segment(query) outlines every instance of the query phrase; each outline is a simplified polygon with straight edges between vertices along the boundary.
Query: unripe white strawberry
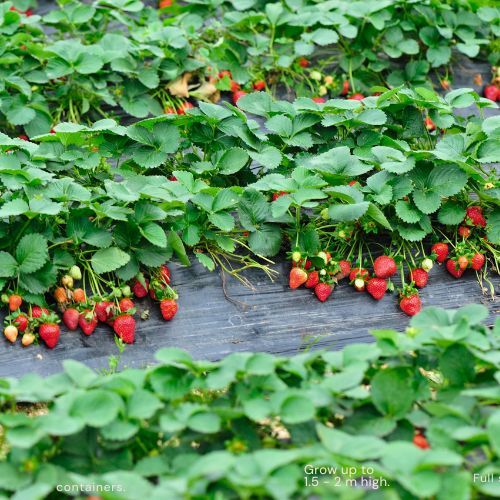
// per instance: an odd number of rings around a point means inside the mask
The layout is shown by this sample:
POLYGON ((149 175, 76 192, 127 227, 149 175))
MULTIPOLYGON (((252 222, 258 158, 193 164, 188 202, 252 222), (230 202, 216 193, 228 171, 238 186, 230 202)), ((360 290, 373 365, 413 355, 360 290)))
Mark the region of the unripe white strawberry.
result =
POLYGON ((298 251, 294 251, 292 254, 292 260, 295 262, 299 262, 301 259, 301 253, 298 251))
POLYGON ((364 291, 365 287, 365 281, 361 278, 356 278, 354 282, 354 286, 357 291, 364 291))
POLYGON ((68 275, 64 275, 61 280, 62 285, 67 288, 72 289, 74 285, 74 280, 72 276, 68 275))
POLYGON ((318 71, 312 71, 310 74, 310 78, 313 80, 320 81, 322 78, 322 74, 318 71))
POLYGON ((423 269, 427 272, 429 272, 433 267, 433 262, 431 259, 427 258, 426 258, 422 261, 421 268, 423 269))
POLYGON ((5 327, 4 332, 5 337, 12 343, 16 341, 18 334, 18 329, 13 325, 9 325, 5 327))
POLYGON ((329 263, 328 262, 328 257, 326 253, 322 251, 318 253, 317 256, 318 257, 324 260, 325 264, 329 263))

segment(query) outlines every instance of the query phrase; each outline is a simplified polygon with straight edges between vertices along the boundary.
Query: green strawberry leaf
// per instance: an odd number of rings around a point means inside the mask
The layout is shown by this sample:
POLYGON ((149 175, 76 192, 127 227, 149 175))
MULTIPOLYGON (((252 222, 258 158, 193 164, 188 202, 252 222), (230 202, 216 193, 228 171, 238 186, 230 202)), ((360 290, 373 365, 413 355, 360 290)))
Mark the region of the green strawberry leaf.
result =
POLYGON ((17 246, 15 255, 18 265, 18 269, 20 273, 27 274, 37 271, 44 266, 48 259, 48 247, 46 238, 40 234, 35 233, 23 236, 17 246))
POLYGON ((130 259, 130 255, 117 247, 108 247, 110 248, 101 249, 95 252, 91 259, 92 267, 97 274, 102 274, 113 271, 123 266, 128 263, 130 259))

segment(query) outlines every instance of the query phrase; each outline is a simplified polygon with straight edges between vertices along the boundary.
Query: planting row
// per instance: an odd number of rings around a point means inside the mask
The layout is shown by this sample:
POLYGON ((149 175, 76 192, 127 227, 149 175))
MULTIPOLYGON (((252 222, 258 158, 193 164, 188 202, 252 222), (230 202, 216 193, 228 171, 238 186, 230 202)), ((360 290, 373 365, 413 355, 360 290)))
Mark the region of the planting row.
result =
MULTIPOLYGON (((398 87, 361 100, 332 99, 322 103, 303 97, 292 103, 276 100, 264 92, 244 95, 236 106, 204 103, 182 115, 165 115, 124 127, 109 119, 87 126, 65 122, 32 141, 0 134, 0 287, 6 302, 25 303, 23 313, 30 317, 30 306, 61 308, 74 307, 92 323, 96 304, 111 301, 117 305, 122 293, 137 283, 158 289, 158 270, 174 256, 187 266, 194 257, 211 271, 216 267, 245 281, 243 270, 257 267, 273 278, 268 259, 287 249, 303 281, 314 275, 326 295, 343 270, 335 266, 343 260, 351 265, 350 279, 358 289, 364 289, 375 255, 383 253, 405 274, 412 273, 400 293, 401 299, 414 297, 433 259, 444 260, 434 243, 440 243, 449 253, 446 269, 458 278, 468 266, 476 271, 486 289, 490 270, 497 272, 500 223, 498 174, 488 164, 499 160, 499 117, 461 119, 452 110, 476 104, 479 108, 496 106, 469 89, 456 90, 442 97, 427 89, 398 87), (71 266, 77 266, 83 277, 78 286, 90 300, 75 300, 74 289, 66 284, 71 266), (261 116, 263 127, 244 113, 261 116), (432 130, 424 123, 432 119, 432 130)), ((165 282, 158 299, 175 300, 175 293, 165 282)), ((378 282, 376 297, 390 284, 378 282)), ((373 292, 374 283, 367 282, 367 290, 373 292)))
POLYGON ((64 361, 64 372, 44 379, 31 373, 18 380, 0 380, 0 419, 5 457, 0 464, 0 494, 22 498, 59 498, 94 495, 115 499, 244 498, 306 499, 314 498, 435 498, 439 500, 496 497, 500 495, 495 466, 500 456, 499 361, 500 321, 491 329, 482 324, 488 314, 485 306, 471 305, 453 312, 431 307, 412 318, 405 334, 390 330, 372 331, 377 343, 349 345, 340 351, 304 352, 287 359, 264 353, 234 353, 219 362, 196 361, 180 349, 163 349, 156 353, 158 364, 146 370, 130 369, 104 376, 75 361, 64 361), (26 415, 18 403, 37 403, 34 414, 26 415))
MULTIPOLYGON (((233 92, 234 101, 251 90, 293 89, 297 96, 349 96, 360 99, 374 86, 396 86, 404 84, 432 87, 430 76, 436 77, 443 89, 449 90, 453 77, 448 68, 457 53, 498 65, 499 9, 493 6, 476 7, 475 2, 403 2, 396 0, 349 2, 282 1, 274 3, 260 1, 218 2, 199 0, 183 2, 161 2, 160 8, 145 7, 140 0, 96 1, 87 4, 76 0, 60 2, 53 11, 40 16, 33 0, 14 0, 0 3, 0 126, 33 137, 50 131, 56 124, 65 121, 86 123, 124 113, 139 118, 171 112, 182 113, 193 104, 188 99, 218 101, 222 92, 233 92)), ((481 75, 475 75, 475 83, 484 86, 485 96, 496 101, 499 93, 498 75, 494 73, 490 82, 482 82, 481 75)))

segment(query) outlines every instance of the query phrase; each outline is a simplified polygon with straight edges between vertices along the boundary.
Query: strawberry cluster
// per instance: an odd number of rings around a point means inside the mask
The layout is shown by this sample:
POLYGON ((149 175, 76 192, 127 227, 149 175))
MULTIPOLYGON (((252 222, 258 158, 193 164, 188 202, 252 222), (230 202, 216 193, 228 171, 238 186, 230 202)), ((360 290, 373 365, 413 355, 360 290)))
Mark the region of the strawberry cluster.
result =
POLYGON ((187 110, 194 108, 194 105, 189 101, 182 101, 176 104, 171 104, 165 107, 164 110, 164 114, 168 114, 185 115, 187 110))
POLYGON ((313 289, 315 295, 321 302, 325 302, 332 293, 334 288, 338 281, 349 276, 350 268, 350 262, 346 260, 334 260, 329 252, 325 251, 320 252, 315 256, 310 258, 306 257, 304 259, 299 251, 292 252, 292 267, 289 277, 289 284, 290 288, 295 289, 303 285, 307 288, 313 289))
MULTIPOLYGON (((289 275, 289 285, 291 289, 296 289, 302 286, 313 290, 317 298, 322 302, 326 301, 332 293, 336 284, 341 280, 347 278, 356 291, 361 293, 366 292, 375 300, 381 300, 387 292, 393 292, 395 288, 391 278, 399 271, 403 271, 403 264, 399 262, 400 258, 389 255, 378 256, 373 262, 373 270, 363 267, 362 262, 355 267, 351 267, 351 262, 345 259, 333 258, 328 251, 323 251, 314 256, 304 256, 297 250, 291 253, 292 268, 289 275)), ((419 290, 425 287, 429 280, 429 272, 432 268, 434 259, 440 263, 447 259, 450 250, 446 243, 437 243, 432 248, 432 253, 430 257, 424 256, 417 265, 412 257, 407 277, 408 281, 404 280, 398 294, 398 303, 400 308, 405 314, 412 316, 418 313, 422 308, 419 290)), ((468 261, 474 269, 480 268, 484 263, 484 255, 474 254, 468 261)))
POLYGON ((473 248, 468 242, 458 243, 451 252, 448 243, 441 242, 433 245, 432 250, 437 262, 441 263, 445 262, 446 269, 453 277, 458 278, 462 277, 466 270, 470 268, 476 271, 480 271, 484 267, 486 260, 485 255, 473 248))
POLYGON ((465 218, 463 222, 458 228, 457 233, 460 241, 450 250, 450 244, 443 242, 435 243, 431 250, 437 262, 445 264, 447 270, 454 278, 461 278, 468 268, 479 271, 484 267, 486 260, 486 256, 478 249, 480 240, 487 241, 484 230, 486 226, 486 221, 481 207, 477 205, 467 207, 465 218))
MULTIPOLYGON (((67 273, 62 276, 58 285, 53 291, 54 304, 62 316, 62 321, 68 330, 75 331, 79 329, 87 336, 92 335, 99 323, 107 324, 124 343, 131 344, 135 341, 136 322, 135 318, 136 308, 133 298, 143 298, 149 295, 151 299, 159 303, 160 312, 164 320, 168 321, 174 318, 178 310, 177 293, 170 287, 171 275, 169 268, 164 264, 146 278, 141 273, 130 285, 126 284, 119 287, 114 286, 108 294, 96 293, 89 297, 83 287, 75 287, 75 283, 83 279, 79 266, 72 266, 67 273)), ((38 305, 28 305, 27 312, 21 310, 24 300, 19 294, 2 295, 2 299, 8 306, 10 313, 5 320, 4 334, 7 340, 14 344, 20 332, 22 336, 22 346, 32 345, 39 337, 50 350, 57 345, 60 337, 59 317, 55 312, 38 305)), ((147 319, 147 314, 142 314, 143 319, 147 319)))

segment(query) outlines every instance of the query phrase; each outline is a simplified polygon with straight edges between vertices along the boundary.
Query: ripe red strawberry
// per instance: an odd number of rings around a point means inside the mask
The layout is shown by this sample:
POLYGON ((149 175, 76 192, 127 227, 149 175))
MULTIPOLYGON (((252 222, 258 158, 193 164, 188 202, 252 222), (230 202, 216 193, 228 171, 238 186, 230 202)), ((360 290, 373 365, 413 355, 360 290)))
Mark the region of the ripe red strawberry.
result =
POLYGON ((167 8, 171 6, 172 6, 172 0, 160 0, 159 3, 159 7, 160 9, 167 8))
POLYGON ((53 349, 57 344, 60 337, 60 329, 58 325, 49 318, 47 321, 40 325, 39 330, 39 334, 43 341, 44 341, 48 348, 53 349))
POLYGON ((74 308, 69 308, 64 311, 62 318, 63 322, 68 329, 72 331, 77 330, 80 316, 80 314, 78 310, 74 308))
POLYGON ((416 290, 412 292, 407 292, 408 294, 401 297, 400 303, 400 308, 406 315, 413 316, 419 312, 420 312, 422 306, 420 298, 418 293, 416 290))
POLYGON ((35 318, 39 318, 43 315, 48 315, 49 313, 49 311, 45 308, 40 307, 35 305, 32 309, 32 317, 35 318))
POLYGON ((139 280, 137 280, 133 283, 132 290, 134 294, 137 298, 142 298, 148 295, 148 289, 149 281, 145 279, 146 289, 139 280))
POLYGON ((84 290, 80 288, 78 288, 73 291, 73 298, 74 302, 81 303, 85 303, 86 301, 86 295, 84 290))
POLYGON ((413 439, 413 443, 418 447, 422 449, 428 449, 431 447, 430 446, 425 436, 421 434, 416 434, 413 439))
POLYGON ((164 264, 160 266, 160 274, 164 281, 168 284, 170 283, 171 279, 171 274, 170 270, 166 264, 164 264))
POLYGON ((447 259, 449 252, 449 248, 447 244, 445 243, 440 242, 433 245, 431 249, 431 252, 436 255, 436 260, 438 263, 442 263, 447 259))
POLYGON ((78 323, 84 334, 88 336, 92 334, 96 328, 98 321, 95 312, 89 309, 87 309, 80 314, 78 323))
POLYGON ((426 116, 424 120, 424 124, 427 130, 430 131, 434 131, 436 128, 436 126, 432 119, 430 117, 426 116))
POLYGON ((289 285, 291 289, 295 289, 299 287, 307 281, 308 277, 308 276, 305 270, 304 270, 300 268, 296 267, 291 269, 289 276, 289 285))
POLYGON ((387 283, 384 279, 380 278, 372 278, 367 282, 366 287, 367 292, 375 299, 378 300, 382 299, 387 289, 387 283))
POLYGON ((485 261, 485 257, 483 254, 477 253, 472 257, 471 262, 471 267, 475 270, 480 270, 484 265, 485 261))
POLYGON ((123 314, 117 317, 116 317, 113 324, 113 328, 115 332, 122 341, 128 344, 133 344, 135 337, 135 325, 136 327, 135 319, 131 315, 127 314, 123 314))
POLYGON ((466 239, 470 236, 471 232, 470 228, 464 225, 458 227, 458 233, 462 238, 466 239))
POLYGON ((133 301, 129 298, 124 298, 120 300, 119 304, 119 308, 121 312, 125 312, 135 307, 135 305, 133 301))
POLYGON ((326 99, 322 97, 313 97, 312 100, 313 102, 318 103, 325 103, 326 101, 326 99))
POLYGON ((370 275, 369 271, 363 268, 356 268, 358 267, 351 269, 349 276, 349 281, 351 282, 358 278, 365 280, 369 279, 370 275))
POLYGON ((309 62, 306 58, 302 57, 300 59, 299 57, 298 64, 303 68, 304 68, 308 67, 310 63, 309 62))
POLYGON ((239 90, 235 92, 234 92, 232 97, 233 103, 234 104, 236 105, 239 99, 247 94, 245 91, 239 90))
POLYGON ((314 288, 319 282, 319 275, 318 271, 313 271, 309 273, 307 280, 305 283, 305 287, 308 288, 314 288))
POLYGON ((160 303, 160 309, 163 319, 167 321, 171 320, 176 314, 178 310, 178 305, 176 301, 172 299, 163 299, 160 303))
POLYGON ((351 271, 351 265, 349 261, 343 260, 339 260, 338 264, 341 270, 336 276, 338 280, 348 277, 351 271))
POLYGON ((273 193, 272 197, 272 201, 275 201, 282 196, 289 194, 287 193, 289 192, 281 191, 279 192, 277 192, 273 193))
POLYGON ((495 85, 489 85, 485 87, 484 92, 484 97, 491 100, 495 102, 500 98, 500 92, 499 88, 495 85))
POLYGON ((17 327, 20 332, 24 332, 27 328, 29 323, 28 318, 24 313, 20 313, 13 321, 13 324, 17 327))
POLYGON ((112 317, 114 304, 110 301, 102 301, 95 304, 94 311, 98 320, 99 321, 104 323, 108 321, 112 317))
POLYGON ((464 269, 460 269, 460 267, 456 261, 457 260, 449 259, 446 263, 446 267, 448 271, 452 276, 456 278, 460 278, 464 273, 464 269))
POLYGON ((394 275, 397 271, 397 267, 395 262, 393 258, 385 255, 383 255, 376 258, 373 265, 374 269, 374 273, 377 277, 386 279, 394 275))
POLYGON ((473 226, 486 227, 486 220, 483 214, 481 206, 469 206, 466 211, 466 220, 470 221, 473 226))
POLYGON ((349 100, 356 100, 360 101, 364 99, 366 97, 362 94, 360 93, 356 93, 348 97, 349 100))
POLYGON ((342 86, 342 90, 340 94, 340 95, 345 96, 349 93, 350 85, 349 81, 348 80, 344 80, 342 86))
POLYGON ((253 84, 253 88, 257 91, 261 91, 265 89, 266 85, 265 81, 261 80, 258 80, 253 84))
POLYGON ((193 109, 194 107, 194 106, 191 102, 187 101, 185 101, 180 104, 180 109, 184 112, 181 114, 185 114, 185 111, 189 109, 193 109))
POLYGON ((225 77, 226 76, 230 79, 232 79, 232 76, 231 71, 227 70, 221 70, 218 75, 219 79, 221 79, 225 77))
POLYGON ((321 302, 325 302, 331 294, 333 290, 333 286, 331 284, 323 283, 319 283, 314 287, 314 292, 316 296, 321 302))
POLYGON ((13 294, 9 296, 8 304, 9 302, 9 310, 11 311, 15 311, 21 307, 23 301, 21 296, 17 294, 13 294))
POLYGON ((417 268, 410 271, 410 281, 413 281, 415 285, 417 288, 421 288, 425 287, 428 281, 428 274, 424 269, 420 268, 417 268))
POLYGON ((233 79, 230 84, 230 89, 233 93, 238 91, 241 90, 241 86, 236 82, 233 79))

